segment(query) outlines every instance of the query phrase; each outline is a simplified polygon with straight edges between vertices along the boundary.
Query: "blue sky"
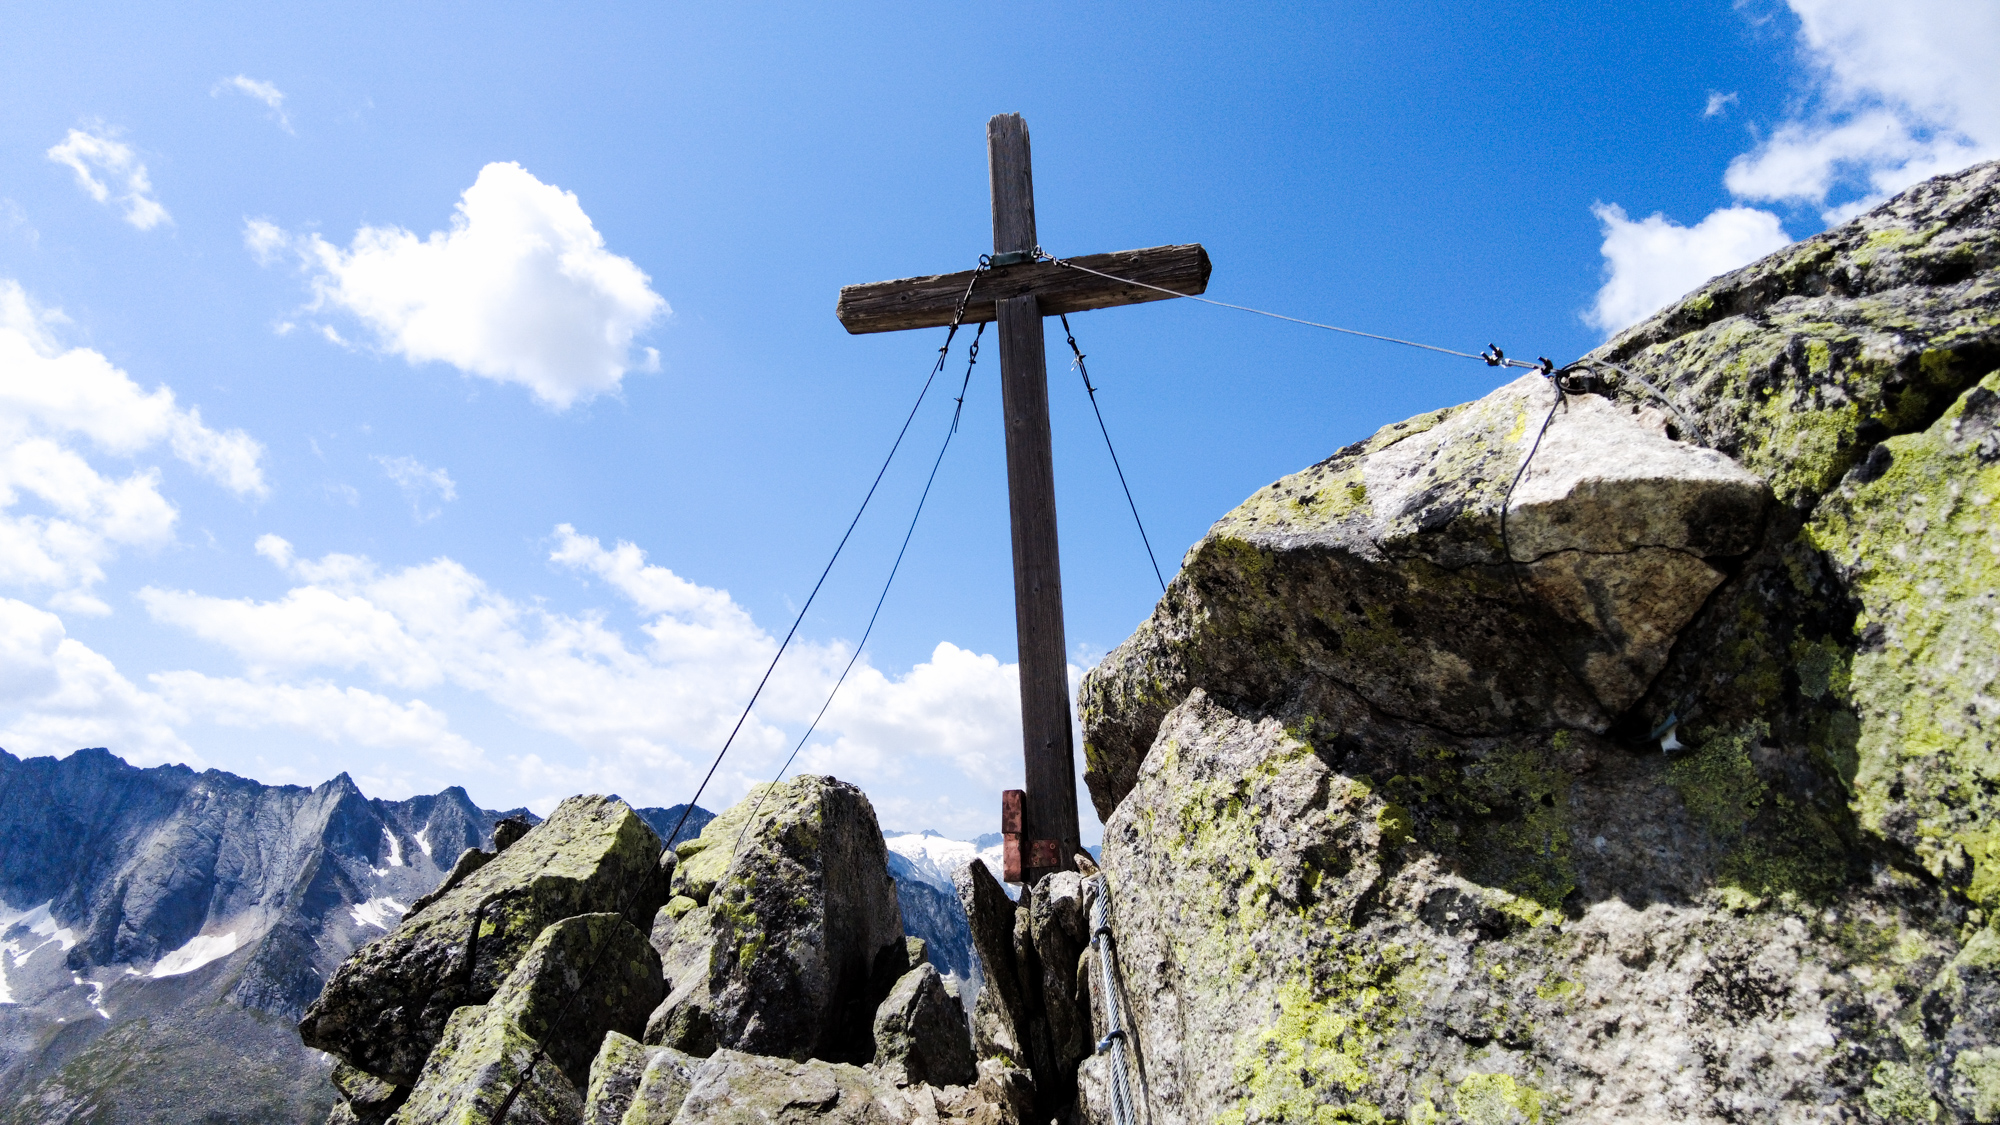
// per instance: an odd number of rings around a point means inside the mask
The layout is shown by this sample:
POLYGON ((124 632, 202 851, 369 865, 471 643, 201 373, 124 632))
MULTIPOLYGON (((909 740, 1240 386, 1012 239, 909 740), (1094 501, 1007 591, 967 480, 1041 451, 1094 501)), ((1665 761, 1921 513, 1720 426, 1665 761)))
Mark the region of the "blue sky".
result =
MULTIPOLYGON (((534 5, 108 6, 5 5, 0 80, 0 541, 0 744, 20 755, 104 745, 142 764, 172 760, 309 785, 344 769, 385 797, 464 784, 482 804, 548 806, 570 791, 614 789, 644 804, 685 800, 839 536, 934 356, 941 332, 848 337, 831 315, 840 285, 969 267, 990 244, 983 121, 1018 110, 1032 128, 1041 242, 1058 255, 1199 240, 1211 252, 1214 297, 1454 347, 1570 359, 1670 298, 1917 179, 2000 152, 2000 92, 1988 70, 2000 33, 1991 3, 1592 5, 628 5, 581 13, 534 5)), ((1491 390, 1493 370, 1182 301, 1072 317, 1163 566, 1252 490, 1390 422, 1491 390)), ((977 834, 1020 773, 997 357, 989 347, 910 555, 858 671, 800 763, 863 783, 892 827, 977 834)), ((858 638, 951 407, 935 397, 705 804, 724 804, 776 768, 858 638)), ((1058 333, 1050 376, 1069 641, 1079 670, 1126 637, 1159 593, 1058 333)))

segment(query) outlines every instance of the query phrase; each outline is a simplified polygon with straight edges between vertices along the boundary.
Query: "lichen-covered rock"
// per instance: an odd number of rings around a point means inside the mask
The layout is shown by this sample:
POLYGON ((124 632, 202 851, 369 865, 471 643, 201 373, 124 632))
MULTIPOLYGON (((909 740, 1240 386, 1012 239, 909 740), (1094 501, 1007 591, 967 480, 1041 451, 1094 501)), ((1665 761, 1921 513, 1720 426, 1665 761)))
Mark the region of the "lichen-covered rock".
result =
POLYGON ((1473 403, 1398 424, 1256 494, 1219 521, 1191 551, 1153 619, 1088 676, 1083 697, 1088 782, 1101 816, 1107 816, 1130 787, 1164 711, 1195 686, 1257 707, 1275 703, 1306 677, 1340 682, 1384 710, 1467 735, 1570 726, 1602 732, 1641 696, 1664 664, 1674 639, 1725 575, 1712 563, 1753 548, 1771 492, 1762 480, 1717 452, 1670 439, 1662 411, 1590 395, 1560 396, 1551 381, 1531 373, 1473 403))
POLYGON ((348 1121, 358 1125, 382 1125, 406 1100, 410 1089, 384 1082, 345 1063, 336 1063, 331 1076, 332 1083, 341 1098, 328 1125, 342 1125, 348 1121))
POLYGON ((958 999, 947 992, 942 977, 932 965, 924 962, 903 975, 877 1009, 873 1026, 875 1068, 896 1084, 971 1085, 977 1077, 965 1012, 958 999))
POLYGON ((431 1054, 397 1121, 405 1125, 438 1121, 486 1121, 508 1102, 509 1091, 533 1063, 531 1086, 543 1112, 567 1114, 562 1120, 581 1120, 580 1092, 590 1080, 592 1062, 607 1034, 638 1032, 661 991, 657 954, 624 916, 609 913, 574 916, 547 926, 485 1005, 464 1007, 454 1014, 445 1036, 431 1054))
POLYGON ((817 1060, 794 1061, 722 1049, 700 1064, 677 1120, 728 1125, 911 1125, 921 1122, 963 1121, 980 1125, 1015 1125, 1018 1120, 1005 1112, 1005 1107, 983 1102, 976 1091, 966 1088, 940 1088, 924 1085, 900 1087, 860 1067, 817 1060))
POLYGON ((413 900, 408 910, 403 913, 404 922, 438 900, 495 857, 497 852, 470 846, 462 852, 453 866, 435 888, 413 900))
MULTIPOLYGON (((1125 1002, 1151 1121, 1981 1121, 2000 1113, 2000 763, 1993 743, 2000 655, 2000 164, 1920 184, 1877 210, 1720 279, 1595 352, 1597 382, 1557 413, 1499 528, 1500 503, 1554 393, 1536 379, 1395 427, 1259 494, 1215 526, 1144 627, 1091 674, 1080 706, 1100 808, 1125 1002), (1601 441, 1565 423, 1588 417, 1645 430, 1644 440, 1601 441), (1667 752, 1648 733, 1677 721, 1667 752)), ((1101 1065, 1091 1063, 1083 1112, 1102 1119, 1101 1065)))
POLYGON ((980 1059, 1002 1059, 1012 1066, 1023 1066, 1030 1057, 1026 1047, 1030 997, 1017 965, 1014 940, 1018 907, 979 858, 954 872, 954 880, 982 967, 984 981, 973 1006, 972 1032, 975 1055, 980 1059))
POLYGON ((655 933, 668 929, 665 971, 673 989, 648 1023, 645 1040, 703 1056, 719 1047, 789 1058, 865 1062, 873 1055, 871 1027, 876 1007, 904 966, 904 941, 894 882, 887 873, 886 847, 871 805, 858 788, 832 778, 807 775, 760 789, 710 823, 699 838, 681 845, 667 915, 680 908, 679 918, 655 919, 655 933))
POLYGON ((501 1009, 491 1005, 468 1005, 455 1010, 426 1062, 410 1098, 391 1120, 392 1125, 530 1125, 582 1125, 582 1102, 575 1085, 540 1052, 537 1042, 501 1009))
POLYGON ((596 1059, 592 1062, 583 1113, 584 1125, 669 1125, 678 1113, 690 1088, 700 1060, 671 1048, 646 1045, 615 1031, 607 1034, 596 1059))
POLYGON ((591 912, 619 912, 635 926, 648 927, 667 894, 659 875, 660 842, 653 830, 620 800, 586 795, 565 800, 549 818, 394 931, 359 950, 343 964, 300 1022, 301 1039, 371 1074, 401 1085, 413 1084, 454 1010, 466 1004, 485 1004, 550 922, 591 912))
POLYGON ((1074 1088, 1076 1064, 1091 1053, 1093 1040, 1086 978, 1078 976, 1079 958, 1090 938, 1081 878, 1076 872, 1058 872, 1039 881, 1029 891, 1027 916, 1039 981, 1041 1004, 1048 1028, 1049 1050, 1053 1071, 1044 1078, 1038 1074, 1040 1084, 1055 1092, 1074 1088))

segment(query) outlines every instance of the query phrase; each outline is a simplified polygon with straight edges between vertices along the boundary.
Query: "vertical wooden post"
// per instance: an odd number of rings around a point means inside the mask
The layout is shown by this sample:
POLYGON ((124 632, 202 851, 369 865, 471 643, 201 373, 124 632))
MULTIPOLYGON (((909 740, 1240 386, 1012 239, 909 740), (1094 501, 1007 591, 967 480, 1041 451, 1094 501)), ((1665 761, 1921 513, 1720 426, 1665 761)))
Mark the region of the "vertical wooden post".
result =
MULTIPOLYGON (((1028 883, 1069 865, 1080 844, 1075 785, 1048 404, 1043 320, 1037 297, 1032 294, 997 302, 1015 584, 1026 789, 1022 826, 1024 877, 1028 883)), ((1029 139, 1024 121, 1016 114, 995 115, 988 123, 989 160, 996 254, 1035 249, 1036 240, 1029 139)))

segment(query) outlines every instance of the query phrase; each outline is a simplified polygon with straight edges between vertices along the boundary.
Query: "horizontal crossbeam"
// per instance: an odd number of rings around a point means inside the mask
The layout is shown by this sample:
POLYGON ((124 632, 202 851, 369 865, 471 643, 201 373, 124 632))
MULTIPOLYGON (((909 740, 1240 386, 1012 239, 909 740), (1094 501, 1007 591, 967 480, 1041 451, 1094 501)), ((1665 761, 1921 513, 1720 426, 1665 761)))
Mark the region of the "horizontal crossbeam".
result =
MULTIPOLYGON (((995 320, 997 302, 1031 294, 1038 298, 1040 313, 1047 316, 1167 299, 1169 294, 1097 276, 1050 262, 1029 262, 981 272, 965 305, 964 324, 995 320)), ((852 335, 949 325, 976 271, 959 272, 848 286, 841 289, 836 316, 852 335)), ((1072 259, 1079 266, 1190 295, 1204 293, 1211 269, 1210 259, 1200 244, 1185 244, 1083 256, 1072 259)))

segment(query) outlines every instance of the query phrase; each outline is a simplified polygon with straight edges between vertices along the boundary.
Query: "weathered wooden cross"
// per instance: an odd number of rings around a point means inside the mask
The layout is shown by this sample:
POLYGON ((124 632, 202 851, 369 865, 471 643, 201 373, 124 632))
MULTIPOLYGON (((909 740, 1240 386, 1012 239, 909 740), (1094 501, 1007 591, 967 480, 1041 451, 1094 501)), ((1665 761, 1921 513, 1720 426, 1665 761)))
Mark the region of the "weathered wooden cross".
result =
MULTIPOLYGON (((1069 866, 1080 845, 1053 479, 1043 322, 1045 316, 1165 299, 1171 295, 1038 259, 1028 129, 1018 113, 991 117, 987 127, 994 238, 991 269, 843 287, 836 314, 850 334, 948 326, 971 285, 963 319, 966 324, 997 320, 1011 518, 1026 786, 1025 799, 1003 799, 1003 830, 1010 838, 1008 879, 1031 881, 1069 866)), ((1211 265, 1202 246, 1193 243, 1072 258, 1080 266, 1187 294, 1204 292, 1211 265)))

